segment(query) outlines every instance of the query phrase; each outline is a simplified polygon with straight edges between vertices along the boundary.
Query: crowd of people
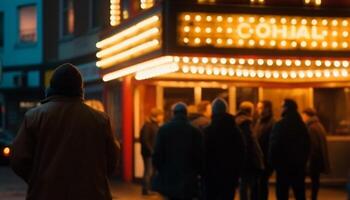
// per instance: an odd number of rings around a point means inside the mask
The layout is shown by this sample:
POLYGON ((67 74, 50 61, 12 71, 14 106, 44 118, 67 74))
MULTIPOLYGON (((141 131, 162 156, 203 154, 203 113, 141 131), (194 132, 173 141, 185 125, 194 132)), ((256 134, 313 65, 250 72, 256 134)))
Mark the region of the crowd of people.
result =
POLYGON ((142 155, 145 168, 142 194, 146 195, 153 194, 155 190, 169 200, 185 200, 194 199, 217 200, 233 200, 237 189, 241 200, 269 200, 269 180, 273 173, 276 172, 276 200, 287 200, 289 196, 289 190, 292 189, 296 200, 306 200, 305 179, 308 175, 312 181, 312 200, 316 200, 320 184, 320 174, 330 172, 326 139, 326 131, 318 119, 316 111, 312 108, 308 108, 299 113, 297 103, 291 99, 285 99, 282 106, 281 118, 277 121, 274 117, 272 103, 268 101, 261 101, 255 106, 252 102, 244 101, 239 106, 238 112, 234 115, 229 113, 227 103, 224 99, 218 98, 212 102, 204 101, 195 106, 188 106, 181 102, 172 105, 172 118, 167 122, 163 124, 163 112, 155 108, 141 130, 142 155))

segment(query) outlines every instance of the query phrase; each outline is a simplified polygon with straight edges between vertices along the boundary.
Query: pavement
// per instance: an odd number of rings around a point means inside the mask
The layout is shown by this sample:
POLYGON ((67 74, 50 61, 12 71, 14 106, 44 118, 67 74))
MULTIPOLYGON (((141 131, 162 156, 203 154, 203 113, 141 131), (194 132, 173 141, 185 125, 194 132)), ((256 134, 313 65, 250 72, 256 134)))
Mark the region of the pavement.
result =
MULTIPOLYGON (((0 200, 25 200, 25 192, 27 187, 25 183, 13 173, 11 169, 7 166, 0 166, 0 200)), ((151 196, 146 197, 141 195, 141 185, 134 183, 125 183, 118 181, 112 181, 111 186, 113 195, 113 199, 118 200, 163 200, 159 195, 151 196)), ((322 187, 319 194, 319 200, 347 200, 345 187, 322 187)), ((270 186, 270 200, 275 200, 274 195, 274 186, 270 186)), ((235 200, 238 200, 240 197, 236 196, 235 200)), ((307 195, 310 196, 310 194, 307 195)))

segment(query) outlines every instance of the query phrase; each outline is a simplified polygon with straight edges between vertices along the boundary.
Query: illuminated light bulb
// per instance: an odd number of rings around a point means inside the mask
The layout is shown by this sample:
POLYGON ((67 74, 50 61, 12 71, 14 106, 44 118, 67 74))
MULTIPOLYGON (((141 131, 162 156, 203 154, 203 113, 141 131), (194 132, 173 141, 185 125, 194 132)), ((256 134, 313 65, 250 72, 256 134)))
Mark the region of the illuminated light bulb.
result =
POLYGON ((320 6, 322 2, 321 0, 315 0, 315 4, 316 6, 320 6))
POLYGON ((248 44, 251 46, 254 46, 255 45, 255 41, 253 40, 249 40, 248 44))
POLYGON ((219 38, 215 41, 219 44, 223 44, 221 43, 223 42, 221 38, 219 38))
POLYGON ((236 73, 237 76, 240 77, 242 76, 242 70, 237 70, 236 73))
POLYGON ((338 32, 336 31, 332 31, 332 35, 333 37, 337 37, 338 36, 338 32))
POLYGON ((311 0, 304 0, 305 4, 310 4, 311 2, 311 0))
POLYGON ((343 31, 342 34, 343 37, 348 37, 349 36, 349 32, 347 31, 343 31))
POLYGON ((288 44, 287 43, 284 39, 282 42, 281 40, 281 46, 284 47, 288 44))
POLYGON ((340 74, 338 70, 333 70, 333 76, 335 77, 339 77, 340 74))
POLYGON ((307 46, 307 42, 306 41, 302 41, 301 43, 301 47, 306 47, 307 46))
POLYGON ((206 70, 206 74, 209 75, 211 75, 213 72, 211 68, 207 68, 206 70))
POLYGON ((238 20, 239 23, 243 23, 244 21, 244 17, 239 17, 238 20))
POLYGON ((196 33, 200 33, 201 32, 201 28, 200 27, 196 27, 195 30, 196 33))
POLYGON ((223 21, 223 17, 221 16, 217 16, 216 20, 219 22, 222 22, 223 21))
POLYGON ((238 60, 239 64, 241 65, 245 64, 245 59, 242 59, 242 58, 238 60))
POLYGON ((317 47, 318 44, 317 41, 312 41, 311 46, 313 47, 317 47))
POLYGON ((226 74, 227 76, 227 72, 228 73, 226 68, 221 68, 221 75, 225 76, 226 74))
POLYGON ((299 67, 300 65, 301 67, 301 61, 299 60, 295 60, 295 65, 299 67))
POLYGON ((233 21, 233 17, 228 17, 227 20, 228 23, 232 23, 233 21))
POLYGON ((205 29, 206 34, 207 33, 211 33, 212 29, 208 27, 206 28, 205 29))
POLYGON ((197 73, 197 68, 195 66, 191 66, 190 69, 191 73, 193 74, 197 73))
POLYGON ((221 33, 223 30, 223 28, 221 27, 219 27, 215 30, 219 33, 221 33))
POLYGON ((274 65, 273 64, 273 60, 269 59, 267 61, 267 65, 270 66, 274 65))
POLYGON ((303 18, 301 21, 302 26, 303 25, 306 25, 307 24, 307 20, 303 18))
POLYGON ((204 74, 205 72, 205 68, 203 67, 198 67, 198 73, 200 74, 204 74))
POLYGON ((292 61, 290 60, 286 60, 285 63, 287 66, 291 66, 292 65, 292 61))
POLYGON ((326 36, 327 38, 328 32, 327 30, 323 30, 322 33, 322 34, 325 38, 326 36))
POLYGON ((258 70, 257 75, 259 78, 263 78, 264 76, 264 72, 262 70, 258 70))
POLYGON ((313 25, 317 25, 317 20, 316 19, 312 19, 311 24, 313 25))
POLYGON ((348 75, 348 71, 347 70, 343 70, 342 69, 341 74, 343 77, 347 77, 348 75))
POLYGON ((209 59, 205 57, 203 58, 202 59, 202 63, 207 64, 209 61, 209 59))
POLYGON ((190 62, 190 58, 188 57, 183 57, 182 59, 184 63, 189 63, 190 62))
POLYGON ((264 60, 262 59, 258 59, 258 65, 264 65, 264 60))
POLYGON ((327 19, 323 19, 322 21, 322 25, 326 26, 328 24, 328 20, 327 19))
POLYGON ((325 48, 328 46, 328 42, 327 41, 323 41, 322 43, 322 47, 325 48))
POLYGON ((175 58, 174 56, 174 62, 178 62, 176 63, 180 62, 180 57, 176 56, 175 58))
POLYGON ((283 63, 283 61, 279 59, 277 61, 276 59, 276 64, 277 66, 281 66, 283 63))
POLYGON ((260 23, 264 23, 266 21, 264 17, 260 17, 259 20, 260 23))
POLYGON ((249 20, 250 23, 254 23, 255 21, 255 17, 250 17, 249 20))
POLYGON ((237 61, 233 58, 229 59, 229 61, 230 64, 235 64, 236 62, 237 61))
POLYGON ((315 72, 315 76, 318 78, 322 77, 322 72, 318 70, 315 72))
POLYGON ((318 60, 315 62, 317 67, 320 67, 322 65, 322 61, 320 60, 318 60))
POLYGON ((257 72, 256 74, 255 70, 251 70, 250 73, 250 77, 254 78, 255 76, 256 78, 257 72))
POLYGON ((270 42, 270 46, 276 46, 276 41, 275 40, 271 40, 270 42))
POLYGON ((226 31, 228 33, 232 33, 233 31, 233 29, 231 28, 227 28, 226 31))
POLYGON ((332 62, 328 60, 325 61, 325 66, 328 67, 330 67, 332 64, 332 62))
POLYGON ((348 43, 346 42, 342 42, 342 47, 344 48, 348 48, 348 43))
POLYGON ((306 73, 306 74, 308 78, 312 78, 314 75, 314 73, 310 70, 309 69, 306 73))
POLYGON ((207 38, 206 41, 207 44, 211 44, 212 43, 212 39, 211 38, 207 38))
POLYGON ((281 18, 280 22, 283 24, 286 24, 287 22, 286 18, 281 18))
POLYGON ((278 77, 279 79, 279 73, 276 71, 273 72, 273 77, 277 79, 278 77))
POLYGON ((195 38, 194 42, 196 43, 194 44, 200 44, 201 43, 201 39, 199 38, 195 38))
POLYGON ((298 74, 300 78, 305 78, 305 72, 304 71, 300 71, 298 74))
POLYGON ((346 68, 349 66, 349 61, 342 61, 342 66, 346 68))
POLYGON ((332 19, 332 24, 333 26, 337 26, 338 24, 338 22, 335 18, 333 21, 332 19))
POLYGON ((191 69, 187 66, 183 66, 182 69, 183 73, 188 73, 190 70, 191 69))
POLYGON ((311 66, 312 62, 310 60, 306 60, 305 63, 306 66, 311 66))
POLYGON ((265 40, 260 40, 259 43, 260 46, 264 46, 265 44, 265 40))
POLYGON ((297 77, 297 73, 295 71, 291 71, 290 73, 290 77, 293 79, 295 79, 297 77))
POLYGON ((328 78, 332 75, 331 74, 329 70, 325 70, 324 72, 324 76, 327 78, 328 78))
POLYGON ((202 17, 200 15, 196 15, 195 17, 195 21, 199 21, 197 22, 201 21, 202 17))
POLYGON ((228 45, 232 45, 233 43, 233 39, 227 39, 227 43, 228 45))
POLYGON ((338 43, 334 41, 333 43, 332 41, 332 46, 333 48, 337 48, 338 47, 338 43))
POLYGON ((238 41, 238 45, 243 46, 244 44, 244 40, 243 39, 239 39, 238 41))
POLYGON ((212 20, 212 18, 209 14, 206 18, 206 21, 211 22, 212 20))
POLYGON ((243 75, 244 77, 248 77, 249 75, 249 71, 247 70, 243 70, 243 75))
POLYGON ((276 19, 274 18, 270 18, 270 23, 272 24, 276 24, 276 19))
POLYGON ((233 69, 231 67, 228 71, 228 73, 230 76, 234 76, 235 73, 233 69))
POLYGON ((248 64, 250 65, 254 65, 255 62, 254 59, 248 59, 248 64))
POLYGON ((270 79, 272 75, 270 71, 266 71, 265 73, 265 77, 269 79, 269 77, 270 79))
POLYGON ((189 26, 185 26, 184 28, 184 32, 190 32, 190 27, 189 26))
POLYGON ((335 67, 340 67, 341 66, 341 62, 339 61, 334 61, 333 64, 335 67))
POLYGON ((192 57, 192 62, 196 64, 199 62, 199 58, 198 57, 194 57, 193 59, 192 57))
POLYGON ((342 22, 342 26, 346 26, 345 27, 349 25, 347 24, 349 24, 347 20, 343 20, 342 22))
POLYGON ((183 40, 183 42, 187 44, 188 42, 189 44, 189 38, 185 37, 183 40))
POLYGON ((217 58, 211 58, 211 63, 215 64, 219 61, 218 60, 217 58))
POLYGON ((225 58, 221 58, 220 61, 220 63, 224 65, 225 64, 227 63, 227 59, 225 58))
POLYGON ((184 18, 185 21, 190 21, 191 20, 191 16, 189 15, 185 15, 184 18))
POLYGON ((291 44, 291 46, 295 48, 296 46, 297 48, 297 42, 296 41, 292 41, 291 44))
POLYGON ((292 20, 291 18, 291 23, 292 25, 296 25, 297 23, 297 21, 294 17, 292 20))

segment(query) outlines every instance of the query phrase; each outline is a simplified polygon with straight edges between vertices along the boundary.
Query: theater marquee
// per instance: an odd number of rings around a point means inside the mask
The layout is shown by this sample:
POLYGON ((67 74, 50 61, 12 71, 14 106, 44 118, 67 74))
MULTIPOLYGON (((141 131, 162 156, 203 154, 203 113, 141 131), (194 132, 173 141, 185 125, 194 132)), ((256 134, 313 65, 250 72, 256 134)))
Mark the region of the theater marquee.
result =
POLYGON ((180 13, 178 16, 178 36, 177 40, 179 45, 194 47, 205 47, 210 46, 220 48, 252 48, 275 49, 292 49, 315 50, 334 50, 345 51, 349 50, 350 37, 349 36, 350 28, 349 24, 350 18, 334 18, 312 17, 290 16, 227 14, 195 13, 180 13))

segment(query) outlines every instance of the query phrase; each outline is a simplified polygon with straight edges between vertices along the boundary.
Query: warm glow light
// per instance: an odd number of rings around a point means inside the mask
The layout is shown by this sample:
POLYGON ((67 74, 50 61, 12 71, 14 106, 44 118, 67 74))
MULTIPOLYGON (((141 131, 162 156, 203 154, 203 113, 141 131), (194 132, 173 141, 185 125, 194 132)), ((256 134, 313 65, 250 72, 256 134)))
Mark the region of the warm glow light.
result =
POLYGON ((119 24, 120 24, 121 16, 120 4, 120 0, 110 0, 110 24, 111 26, 115 26, 119 24))
POLYGON ((135 79, 138 80, 143 80, 151 78, 158 76, 164 75, 166 74, 175 72, 179 70, 179 66, 175 63, 172 64, 162 65, 145 70, 137 72, 135 76, 135 79))
POLYGON ((9 147, 6 147, 4 148, 2 154, 3 152, 3 156, 8 157, 10 156, 11 151, 9 147))
POLYGON ((155 4, 154 0, 140 0, 140 7, 143 9, 148 9, 154 6, 154 2, 155 4))

